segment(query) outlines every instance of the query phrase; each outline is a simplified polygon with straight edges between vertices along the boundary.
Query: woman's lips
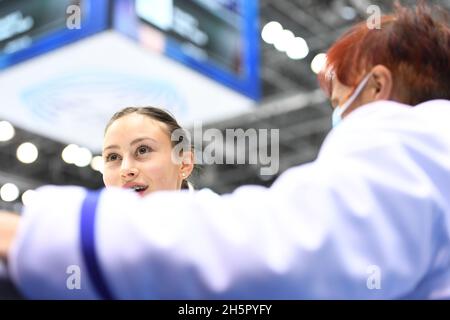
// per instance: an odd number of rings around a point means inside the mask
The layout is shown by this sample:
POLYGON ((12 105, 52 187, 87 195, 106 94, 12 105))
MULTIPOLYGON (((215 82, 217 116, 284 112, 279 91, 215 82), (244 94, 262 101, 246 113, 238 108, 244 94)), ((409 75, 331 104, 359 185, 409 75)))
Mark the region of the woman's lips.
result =
POLYGON ((135 183, 128 183, 124 185, 123 188, 128 189, 130 189, 139 194, 142 195, 147 191, 148 187, 148 185, 141 184, 135 183))
POLYGON ((147 191, 148 187, 145 187, 147 188, 138 191, 134 191, 137 192, 140 196, 144 196, 146 191, 147 191))

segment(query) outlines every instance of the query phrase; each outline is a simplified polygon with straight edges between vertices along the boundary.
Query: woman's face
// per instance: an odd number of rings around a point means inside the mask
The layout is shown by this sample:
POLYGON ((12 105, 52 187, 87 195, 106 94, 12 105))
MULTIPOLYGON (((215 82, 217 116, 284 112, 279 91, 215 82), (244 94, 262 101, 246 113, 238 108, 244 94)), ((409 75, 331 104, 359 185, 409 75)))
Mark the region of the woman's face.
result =
POLYGON ((103 179, 106 187, 113 187, 133 188, 142 196, 157 190, 176 190, 180 189, 183 176, 182 165, 174 163, 171 156, 172 144, 165 124, 144 115, 133 113, 115 120, 109 127, 104 137, 103 152, 104 166, 103 179))

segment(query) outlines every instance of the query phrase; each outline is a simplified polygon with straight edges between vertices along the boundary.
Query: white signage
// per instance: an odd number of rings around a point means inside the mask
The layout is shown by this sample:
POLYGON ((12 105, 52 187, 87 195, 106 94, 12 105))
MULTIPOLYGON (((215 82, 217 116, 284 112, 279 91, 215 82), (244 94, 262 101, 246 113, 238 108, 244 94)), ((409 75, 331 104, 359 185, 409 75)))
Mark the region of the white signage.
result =
POLYGON ((252 100, 164 56, 142 48, 136 43, 113 30, 109 30, 12 67, 0 73, 0 119, 5 119, 20 127, 66 143, 75 143, 96 152, 101 150, 104 127, 113 113, 127 106, 144 106, 149 105, 163 108, 169 111, 186 127, 200 121, 204 122, 215 121, 249 111, 256 104, 252 100))

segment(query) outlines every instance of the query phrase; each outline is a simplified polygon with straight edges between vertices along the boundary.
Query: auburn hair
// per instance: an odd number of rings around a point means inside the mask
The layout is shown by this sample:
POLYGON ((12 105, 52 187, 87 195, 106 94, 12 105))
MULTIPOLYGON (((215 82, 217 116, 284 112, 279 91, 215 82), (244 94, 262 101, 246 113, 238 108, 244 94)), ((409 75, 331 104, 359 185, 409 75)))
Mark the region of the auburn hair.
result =
POLYGON ((421 1, 413 8, 404 7, 396 0, 394 13, 382 16, 379 29, 370 29, 365 21, 353 27, 334 43, 327 53, 327 60, 325 68, 320 72, 318 77, 321 86, 327 94, 331 95, 331 81, 334 76, 339 82, 347 86, 356 87, 363 77, 376 65, 383 65, 391 71, 396 92, 403 93, 401 102, 413 105, 432 99, 450 99, 450 41, 449 14, 439 7, 426 5, 425 1, 421 1))

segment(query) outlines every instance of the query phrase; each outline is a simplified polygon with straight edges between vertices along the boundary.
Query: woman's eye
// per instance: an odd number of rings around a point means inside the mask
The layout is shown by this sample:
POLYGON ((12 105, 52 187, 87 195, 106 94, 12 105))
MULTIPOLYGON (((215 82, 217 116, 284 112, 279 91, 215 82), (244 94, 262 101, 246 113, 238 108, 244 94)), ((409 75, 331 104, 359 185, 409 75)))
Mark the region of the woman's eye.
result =
POLYGON ((138 147, 136 152, 137 152, 138 155, 141 155, 147 153, 151 151, 151 148, 147 146, 142 146, 138 147))
POLYGON ((114 161, 118 159, 120 157, 116 154, 111 154, 106 157, 106 162, 114 161))

